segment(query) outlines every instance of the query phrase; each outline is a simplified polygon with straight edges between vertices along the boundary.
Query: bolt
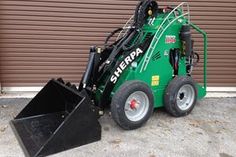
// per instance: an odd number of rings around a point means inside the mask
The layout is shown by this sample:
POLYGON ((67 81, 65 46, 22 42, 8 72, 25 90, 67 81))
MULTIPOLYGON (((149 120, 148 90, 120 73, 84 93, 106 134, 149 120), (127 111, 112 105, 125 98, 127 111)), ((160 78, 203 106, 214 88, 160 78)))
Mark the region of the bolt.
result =
POLYGON ((103 116, 104 115, 104 111, 100 110, 99 113, 100 116, 103 116))

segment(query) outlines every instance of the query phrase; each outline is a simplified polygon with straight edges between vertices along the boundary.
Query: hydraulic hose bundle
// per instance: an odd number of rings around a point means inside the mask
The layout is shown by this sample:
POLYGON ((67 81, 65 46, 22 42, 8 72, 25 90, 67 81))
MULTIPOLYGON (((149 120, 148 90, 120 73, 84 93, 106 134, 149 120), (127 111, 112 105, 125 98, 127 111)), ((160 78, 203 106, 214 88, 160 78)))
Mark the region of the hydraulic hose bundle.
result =
MULTIPOLYGON (((143 33, 142 28, 145 23, 147 23, 148 17, 155 17, 158 11, 158 4, 153 0, 142 0, 137 6, 135 11, 133 24, 130 27, 126 34, 121 38, 117 41, 110 45, 108 45, 109 40, 117 33, 125 29, 123 28, 119 28, 110 33, 110 34, 106 39, 104 44, 105 50, 103 51, 108 52, 110 53, 108 55, 107 53, 106 61, 102 63, 100 67, 99 68, 100 73, 104 73, 101 75, 106 75, 106 73, 110 71, 112 66, 111 64, 115 65, 118 57, 122 54, 129 53, 133 50, 137 48, 140 44, 143 37, 143 33), (106 50, 111 49, 108 51, 106 50)), ((105 56, 103 52, 103 56, 105 56)), ((102 60, 104 60, 104 57, 103 58, 102 60)), ((102 78, 103 76, 99 77, 102 78)))
POLYGON ((134 25, 136 29, 138 29, 142 28, 142 26, 146 23, 149 16, 153 17, 157 15, 158 9, 158 3, 157 5, 156 1, 152 0, 147 0, 149 1, 141 1, 138 5, 135 11, 134 22, 133 26, 134 25))
MULTIPOLYGON (((146 0, 148 1, 142 0, 137 6, 135 11, 133 24, 131 25, 130 29, 127 33, 119 42, 123 51, 129 51, 134 48, 137 47, 141 40, 143 36, 143 32, 141 28, 142 28, 145 23, 147 23, 148 17, 153 17, 157 15, 158 9, 158 4, 153 0, 146 0), (137 39, 131 45, 130 47, 128 43, 132 42, 133 39, 137 39)), ((117 33, 123 30, 125 28, 119 28, 110 33, 110 35, 106 38, 104 46, 107 47, 107 42, 108 44, 109 39, 117 33)))

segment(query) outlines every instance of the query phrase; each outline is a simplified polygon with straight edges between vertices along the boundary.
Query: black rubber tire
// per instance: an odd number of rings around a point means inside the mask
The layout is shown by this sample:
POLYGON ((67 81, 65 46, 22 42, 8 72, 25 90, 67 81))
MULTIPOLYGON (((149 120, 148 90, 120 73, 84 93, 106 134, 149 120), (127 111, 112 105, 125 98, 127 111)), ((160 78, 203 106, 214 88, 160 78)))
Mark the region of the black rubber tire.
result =
POLYGON ((197 97, 197 92, 196 88, 195 83, 191 77, 189 76, 182 76, 178 77, 178 76, 171 81, 166 89, 164 99, 164 104, 165 108, 169 114, 170 113, 172 116, 176 117, 180 117, 188 115, 193 109, 196 103, 197 97), (180 88, 184 85, 186 85, 186 84, 190 85, 193 87, 194 91, 194 98, 193 102, 190 107, 190 108, 186 110, 182 110, 178 107, 177 102, 177 95, 180 88))
POLYGON ((143 82, 139 81, 127 81, 117 90, 112 99, 111 106, 111 113, 112 117, 117 124, 122 128, 126 130, 131 130, 136 129, 140 127, 146 122, 147 122, 151 115, 152 115, 154 108, 154 98, 151 90, 148 85, 143 82), (132 93, 137 92, 135 91, 140 91, 144 92, 147 96, 149 100, 149 106, 148 110, 146 114, 141 120, 137 121, 132 121, 128 119, 125 113, 124 106, 125 108, 125 103, 127 99, 132 93))

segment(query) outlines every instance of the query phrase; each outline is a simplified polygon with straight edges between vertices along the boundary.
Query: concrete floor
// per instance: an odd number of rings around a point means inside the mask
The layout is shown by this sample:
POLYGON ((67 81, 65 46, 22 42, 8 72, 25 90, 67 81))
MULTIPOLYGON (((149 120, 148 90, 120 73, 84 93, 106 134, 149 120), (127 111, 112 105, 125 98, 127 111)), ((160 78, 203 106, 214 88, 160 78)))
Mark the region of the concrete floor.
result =
MULTIPOLYGON (((170 116, 163 110, 155 111, 152 117, 145 126, 139 129, 131 131, 124 131, 117 126, 108 114, 105 114, 100 120, 102 127, 102 140, 98 142, 90 144, 53 155, 52 157, 110 157, 114 156, 121 157, 202 157, 236 157, 236 98, 207 98, 198 102, 194 110, 189 116, 181 118, 174 118, 170 116)), ((8 123, 25 105, 30 99, 0 99, 0 157, 20 157, 24 155, 8 123)))

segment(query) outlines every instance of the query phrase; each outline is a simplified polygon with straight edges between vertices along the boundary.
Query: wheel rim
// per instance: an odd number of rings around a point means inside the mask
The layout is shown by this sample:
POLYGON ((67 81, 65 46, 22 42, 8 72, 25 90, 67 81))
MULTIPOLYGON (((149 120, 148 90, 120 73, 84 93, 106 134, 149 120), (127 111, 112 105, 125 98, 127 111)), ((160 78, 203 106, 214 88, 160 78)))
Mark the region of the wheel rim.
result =
POLYGON ((183 85, 179 90, 177 96, 177 105, 179 108, 180 109, 184 111, 189 109, 193 104, 195 98, 195 94, 194 89, 191 85, 187 84, 188 85, 183 85))
POLYGON ((135 91, 137 92, 132 93, 127 99, 125 103, 125 114, 127 118, 131 121, 138 121, 145 117, 146 113, 147 114, 149 107, 149 101, 148 97, 144 92, 140 91, 135 91))

